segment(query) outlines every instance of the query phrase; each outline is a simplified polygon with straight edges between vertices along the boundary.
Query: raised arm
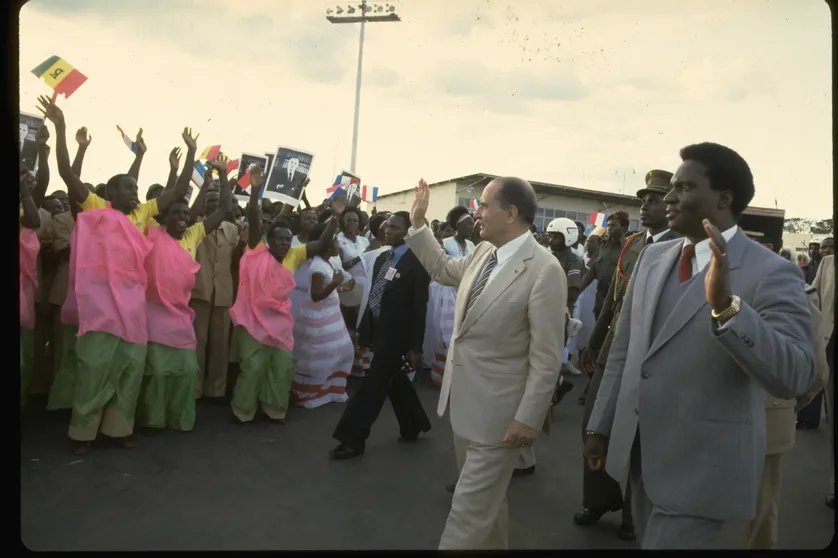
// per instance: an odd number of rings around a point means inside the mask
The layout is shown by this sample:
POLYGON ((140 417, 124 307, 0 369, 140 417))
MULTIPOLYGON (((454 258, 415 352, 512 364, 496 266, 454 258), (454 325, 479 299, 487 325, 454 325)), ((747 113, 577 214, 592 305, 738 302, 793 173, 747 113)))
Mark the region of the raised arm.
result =
POLYGON ((426 212, 429 204, 429 188, 425 180, 420 180, 414 191, 414 200, 411 212, 412 229, 406 241, 432 279, 441 285, 458 287, 467 268, 471 264, 478 250, 473 250, 471 254, 463 258, 453 258, 446 253, 439 244, 431 230, 424 225, 426 212))
POLYGON ((140 128, 136 137, 135 142, 137 149, 134 160, 127 173, 127 174, 132 177, 138 182, 139 173, 145 153, 147 149, 146 145, 142 136, 143 130, 140 128))
POLYGON ((250 200, 246 209, 246 213, 248 222, 248 247, 252 249, 256 248, 261 241, 262 237, 262 226, 260 212, 259 192, 262 186, 263 177, 261 167, 252 164, 250 171, 250 185, 251 191, 250 196, 250 200))
POLYGON ((200 217, 204 210, 205 196, 211 185, 213 175, 211 167, 208 167, 204 174, 203 181, 199 189, 198 194, 193 201, 190 210, 193 219, 196 220, 200 217))
POLYGON ((36 174, 36 185, 31 194, 33 201, 37 207, 42 207, 45 195, 50 181, 49 162, 50 147, 47 142, 49 139, 49 132, 45 122, 38 131, 36 136, 38 147, 38 166, 36 174))
POLYGON ((332 215, 328 222, 324 231, 318 240, 313 242, 309 242, 305 245, 306 249, 306 257, 309 259, 317 255, 323 255, 327 253, 333 244, 335 235, 337 231, 339 220, 346 206, 345 201, 341 195, 331 203, 332 215))
POLYGON ((220 184, 220 196, 218 208, 211 214, 205 217, 204 222, 205 232, 208 235, 220 226, 228 212, 230 207, 231 193, 231 189, 226 172, 226 161, 215 160, 209 165, 218 171, 220 184))
POLYGON ((40 228, 41 222, 39 213, 37 207, 32 199, 31 192, 27 184, 28 171, 21 165, 19 180, 19 192, 20 200, 23 210, 23 214, 21 217, 21 225, 27 228, 35 230, 40 228))
POLYGON ((181 151, 179 147, 175 147, 170 153, 169 158, 170 170, 164 190, 164 191, 174 189, 178 175, 178 171, 181 157, 181 151))
POLYGON ((67 186, 70 197, 74 197, 78 203, 83 203, 89 195, 89 191, 78 176, 73 172, 69 157, 66 136, 66 126, 63 113, 57 105, 46 96, 42 96, 38 99, 42 107, 38 107, 47 119, 54 123, 56 134, 56 156, 59 174, 67 186))
POLYGON ((173 202, 180 200, 186 197, 194 166, 198 135, 193 138, 191 128, 186 127, 183 131, 182 136, 187 146, 187 150, 185 164, 184 168, 174 188, 170 190, 165 190, 157 200, 157 205, 159 213, 164 213, 173 202))
POLYGON ((84 159, 86 152, 92 140, 92 136, 88 135, 87 127, 81 127, 76 133, 75 137, 78 144, 77 152, 72 164, 73 173, 80 178, 84 159))

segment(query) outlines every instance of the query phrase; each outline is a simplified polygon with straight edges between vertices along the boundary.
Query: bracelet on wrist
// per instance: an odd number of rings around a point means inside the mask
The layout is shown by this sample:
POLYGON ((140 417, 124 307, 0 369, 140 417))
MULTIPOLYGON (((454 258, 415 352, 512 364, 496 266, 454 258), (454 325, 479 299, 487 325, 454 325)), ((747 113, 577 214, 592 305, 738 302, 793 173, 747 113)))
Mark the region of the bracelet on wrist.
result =
POLYGON ((586 429, 585 434, 586 437, 595 436, 605 439, 607 439, 606 437, 601 434, 591 430, 587 430, 586 429))

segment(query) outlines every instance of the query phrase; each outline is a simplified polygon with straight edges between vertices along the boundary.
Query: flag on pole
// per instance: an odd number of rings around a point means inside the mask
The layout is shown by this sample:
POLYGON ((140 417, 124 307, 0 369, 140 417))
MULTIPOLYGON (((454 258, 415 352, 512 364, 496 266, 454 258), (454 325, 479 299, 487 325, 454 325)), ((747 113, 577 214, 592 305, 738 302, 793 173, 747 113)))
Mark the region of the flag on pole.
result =
POLYGON ((137 153, 137 146, 135 142, 131 140, 131 138, 123 131, 119 125, 116 125, 117 128, 120 133, 125 144, 133 153, 137 153))
POLYGON ((326 203, 330 203, 335 199, 342 193, 344 192, 344 190, 341 186, 337 186, 335 190, 332 191, 326 203))
POLYGON ((44 80, 46 84, 54 90, 53 101, 58 94, 63 94, 67 99, 88 79, 65 60, 57 56, 53 55, 31 71, 35 76, 44 80))
POLYGON ((192 180, 198 187, 202 187, 204 180, 204 175, 206 171, 206 167, 199 160, 195 164, 193 171, 192 180))
POLYGON ((606 223, 607 215, 599 212, 595 212, 590 214, 588 220, 588 224, 590 224, 601 227, 605 227, 606 223))
POLYGON ((478 208, 479 204, 477 200, 475 199, 470 199, 469 202, 469 207, 472 211, 476 211, 478 208))
POLYGON ((362 190, 361 197, 363 201, 372 203, 376 203, 378 198, 378 193, 379 187, 372 187, 368 189, 368 185, 363 185, 362 190), (368 196, 368 192, 371 196, 371 200, 368 196))
POLYGON ((206 148, 201 155, 199 159, 202 160, 216 160, 219 154, 221 149, 221 145, 211 146, 206 148))

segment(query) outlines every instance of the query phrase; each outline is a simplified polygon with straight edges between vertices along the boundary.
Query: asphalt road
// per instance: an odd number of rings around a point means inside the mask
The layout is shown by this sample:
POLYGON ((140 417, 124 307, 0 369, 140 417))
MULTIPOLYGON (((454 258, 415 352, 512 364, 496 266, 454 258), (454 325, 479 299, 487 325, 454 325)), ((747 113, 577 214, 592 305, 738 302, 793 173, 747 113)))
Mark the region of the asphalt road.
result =
MULTIPOLYGON (((43 400, 33 399, 26 412, 21 462, 21 537, 27 548, 38 551, 197 550, 436 549, 446 519, 451 498, 443 487, 456 479, 449 421, 435 416, 437 392, 421 374, 415 382, 434 429, 414 444, 399 443, 397 425, 389 403, 384 407, 362 458, 333 463, 327 454, 337 443, 329 437, 344 407, 335 403, 314 410, 292 409, 285 426, 261 421, 246 427, 230 423, 228 406, 199 404, 197 426, 191 434, 165 431, 153 436, 140 436, 138 447, 129 451, 104 446, 83 457, 72 456, 66 436, 68 414, 45 413, 43 400)), ((581 408, 576 401, 582 382, 578 384, 555 411, 553 434, 536 445, 539 463, 533 476, 513 479, 509 491, 512 547, 522 549, 558 549, 635 548, 616 537, 620 514, 607 514, 596 527, 579 528, 571 521, 581 502, 581 408)), ((834 536, 834 513, 822 504, 831 470, 827 426, 824 422, 820 430, 798 432, 797 447, 787 456, 780 513, 779 546, 784 549, 823 549, 834 536)))

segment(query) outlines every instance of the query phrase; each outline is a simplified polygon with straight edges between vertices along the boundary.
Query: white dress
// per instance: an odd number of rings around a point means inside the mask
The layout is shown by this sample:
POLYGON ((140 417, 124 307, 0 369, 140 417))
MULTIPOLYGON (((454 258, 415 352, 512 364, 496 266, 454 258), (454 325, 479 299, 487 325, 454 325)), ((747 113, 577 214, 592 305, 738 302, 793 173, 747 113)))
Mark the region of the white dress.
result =
MULTIPOLYGON (((363 295, 364 287, 366 280, 366 272, 363 265, 360 262, 348 270, 348 275, 355 279, 356 284, 352 291, 339 294, 340 304, 348 307, 359 306, 363 295)), ((341 250, 343 263, 360 256, 366 251, 369 246, 369 240, 362 236, 358 235, 354 241, 348 239, 343 232, 338 234, 338 242, 341 250)))
POLYGON ((315 408, 330 402, 347 402, 346 383, 354 361, 354 347, 342 317, 337 290, 333 291, 323 300, 315 303, 311 298, 311 274, 320 274, 328 284, 335 275, 332 264, 318 256, 309 262, 308 296, 302 303, 294 324, 294 377, 292 385, 292 393, 296 404, 305 408, 315 408))
MULTIPOLYGON (((296 320, 298 314, 302 304, 309 296, 310 288, 310 268, 312 260, 306 260, 297 270, 294 275, 295 283, 295 287, 291 292, 289 298, 292 306, 291 310, 293 319, 296 320)), ((341 269, 341 262, 339 256, 330 258, 329 263, 336 269, 341 269)), ((295 235, 292 239, 292 248, 305 244, 299 240, 295 235)), ((351 277, 348 273, 344 271, 344 282, 348 281, 351 277)))
MULTIPOLYGON (((441 385, 445 367, 447 353, 454 327, 455 311, 457 288, 444 286, 432 281, 430 285, 423 352, 423 359, 426 366, 430 367, 431 381, 436 385, 441 385)), ((468 256, 474 249, 474 245, 468 238, 464 249, 452 236, 443 240, 443 248, 448 255, 454 258, 460 258, 468 256)))

